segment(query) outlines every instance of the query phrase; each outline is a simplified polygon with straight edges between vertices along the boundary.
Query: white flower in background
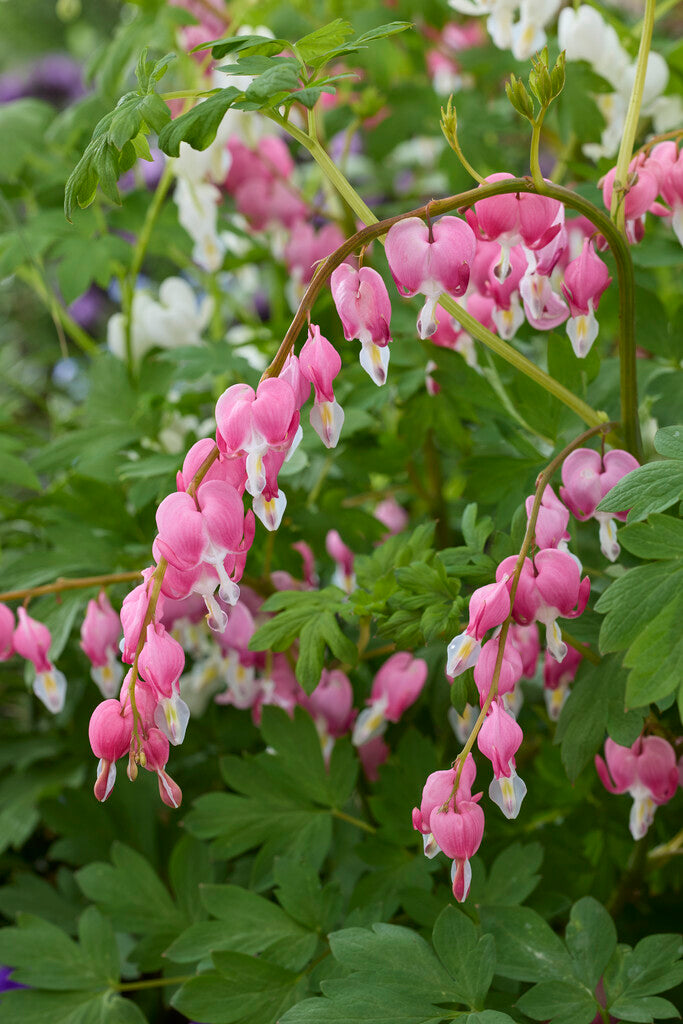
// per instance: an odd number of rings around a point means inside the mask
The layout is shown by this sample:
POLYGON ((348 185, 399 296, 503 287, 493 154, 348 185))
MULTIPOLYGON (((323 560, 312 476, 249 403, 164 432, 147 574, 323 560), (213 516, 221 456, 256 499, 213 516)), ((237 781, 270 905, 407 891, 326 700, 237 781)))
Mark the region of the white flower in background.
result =
POLYGON ((218 207, 221 201, 221 194, 219 188, 209 182, 197 181, 180 176, 177 181, 174 195, 174 199, 178 209, 179 222, 192 239, 194 243, 192 258, 197 265, 209 272, 215 272, 221 267, 225 249, 224 244, 218 233, 218 207))
MULTIPOLYGON (((558 43, 565 50, 568 61, 585 60, 593 70, 613 86, 614 92, 595 95, 594 99, 606 122, 599 143, 588 143, 583 146, 583 154, 596 161, 603 157, 613 157, 617 152, 621 141, 625 119, 636 70, 636 63, 622 46, 615 29, 604 20, 596 9, 584 4, 575 9, 568 7, 562 11, 558 20, 558 43)), ((641 111, 644 117, 652 117, 656 131, 664 131, 680 123, 683 106, 679 97, 665 97, 661 95, 668 84, 669 72, 665 59, 655 51, 649 54, 641 111)))
POLYGON ((544 46, 546 39, 545 28, 555 15, 560 5, 561 0, 449 0, 450 7, 458 12, 475 16, 487 14, 487 30, 494 44, 500 49, 511 49, 516 59, 525 60, 544 46))
MULTIPOLYGON (((170 349, 188 345, 192 346, 201 344, 201 333, 208 324, 213 310, 213 300, 208 296, 198 299, 189 283, 178 277, 169 277, 160 285, 158 301, 152 298, 147 291, 136 290, 132 304, 131 344, 133 361, 138 362, 146 352, 155 347, 170 349)), ((117 313, 110 318, 107 328, 107 344, 113 354, 123 360, 127 360, 126 333, 126 321, 124 313, 117 313)))

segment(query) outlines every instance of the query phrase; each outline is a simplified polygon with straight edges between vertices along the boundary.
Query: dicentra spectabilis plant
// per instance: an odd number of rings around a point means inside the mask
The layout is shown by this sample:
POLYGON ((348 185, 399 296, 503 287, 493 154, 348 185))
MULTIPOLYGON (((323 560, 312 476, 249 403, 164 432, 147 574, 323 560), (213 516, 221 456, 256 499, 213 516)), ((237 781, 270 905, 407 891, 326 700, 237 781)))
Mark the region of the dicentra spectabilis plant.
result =
POLYGON ((258 26, 244 23, 245 6, 218 0, 96 5, 58 3, 47 33, 28 0, 21 19, 8 19, 6 53, 24 54, 49 37, 60 52, 0 76, 0 259, 3 522, 1 549, 0 884, 0 1022, 274 1024, 410 1021, 648 1021, 674 1018, 680 973, 680 786, 683 779, 680 660, 683 428, 680 424, 680 298, 683 125, 675 5, 639 0, 609 8, 544 0, 454 0, 438 8, 372 4, 342 20, 328 0, 312 9, 260 5, 258 26))

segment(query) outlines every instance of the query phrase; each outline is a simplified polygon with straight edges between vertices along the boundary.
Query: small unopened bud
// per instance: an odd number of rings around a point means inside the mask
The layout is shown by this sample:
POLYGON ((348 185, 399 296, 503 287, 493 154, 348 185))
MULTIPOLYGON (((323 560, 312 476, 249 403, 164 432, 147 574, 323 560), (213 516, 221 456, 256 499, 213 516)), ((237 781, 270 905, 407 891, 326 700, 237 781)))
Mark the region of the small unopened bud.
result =
POLYGON ((441 129, 447 141, 452 148, 457 149, 455 144, 457 137, 457 113, 453 101, 453 95, 451 94, 448 100, 446 109, 441 108, 441 129))
POLYGON ((550 73, 547 66, 540 62, 536 62, 534 67, 529 76, 529 87, 542 106, 546 106, 552 101, 552 89, 550 73))
POLYGON ((132 750, 129 754, 127 769, 127 774, 130 781, 132 782, 136 781, 138 773, 138 767, 132 750))
POLYGON ((563 50, 559 55, 550 76, 551 78, 551 90, 553 99, 560 95, 565 85, 566 51, 563 50))
POLYGON ((507 97, 516 111, 529 120, 533 120, 534 113, 533 102, 522 80, 511 74, 509 82, 508 81, 505 86, 507 97))
POLYGON ((147 762, 146 755, 144 749, 140 749, 137 756, 137 760, 139 764, 142 768, 146 768, 147 762))

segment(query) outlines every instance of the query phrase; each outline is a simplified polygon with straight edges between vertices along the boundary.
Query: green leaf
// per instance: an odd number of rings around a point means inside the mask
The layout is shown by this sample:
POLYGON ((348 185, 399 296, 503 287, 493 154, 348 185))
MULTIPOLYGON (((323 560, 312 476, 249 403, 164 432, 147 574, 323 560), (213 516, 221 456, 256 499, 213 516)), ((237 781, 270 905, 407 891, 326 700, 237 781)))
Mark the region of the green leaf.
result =
POLYGON ((0 1024, 46 1024, 46 1020, 53 1024, 104 1024, 138 1024, 146 1019, 138 1013, 135 1017, 115 1016, 118 1007, 123 1003, 132 1006, 136 1005, 118 996, 115 997, 83 991, 65 992, 49 992, 25 990, 4 992, 0 1001, 0 1024))
POLYGON ((307 798, 329 806, 329 790, 326 770, 319 737, 312 719, 304 709, 296 706, 293 719, 282 709, 271 706, 263 708, 261 729, 264 740, 276 753, 274 760, 274 772, 284 772, 296 785, 298 790, 307 798))
POLYGON ((200 1019, 206 1024, 233 1024, 238 1021, 242 1024, 273 1024, 297 999, 306 983, 300 981, 299 976, 264 960, 237 953, 221 952, 214 954, 213 959, 219 973, 206 973, 184 984, 172 999, 172 1006, 189 1017, 200 1019))
POLYGON ((570 781, 574 782, 601 745, 606 728, 614 740, 622 745, 627 738, 630 746, 640 732, 644 713, 639 711, 625 712, 625 696, 626 674, 615 657, 603 658, 599 665, 586 664, 582 666, 561 713, 555 736, 555 743, 561 743, 562 761, 570 781))
POLYGON ((298 89, 300 85, 299 78, 300 69, 296 61, 289 59, 268 69, 250 84, 245 93, 245 100, 263 105, 272 105, 272 101, 283 93, 298 89))
POLYGON ((432 940, 437 955, 453 979, 457 990, 462 994, 462 1000, 473 1009, 481 1010, 495 972, 495 944, 492 935, 484 935, 478 938, 474 924, 464 913, 452 907, 446 907, 435 923, 432 940))
POLYGON ((597 985, 616 948, 617 942, 617 934, 613 919, 601 904, 591 897, 584 897, 572 906, 565 936, 565 941, 573 961, 576 976, 591 992, 595 991, 597 985))
POLYGON ((677 561, 667 561, 635 567, 611 584, 596 603, 595 609, 606 616, 600 631, 600 650, 606 652, 627 648, 645 628, 683 587, 683 569, 677 561))
POLYGON ((145 858, 129 847, 116 841, 111 848, 112 865, 96 861, 77 872, 76 879, 84 895, 99 905, 117 928, 144 934, 160 932, 177 933, 186 923, 184 916, 176 906, 166 888, 145 858))
POLYGON ((668 515, 651 514, 646 522, 636 523, 621 529, 618 536, 620 544, 633 554, 644 559, 670 559, 674 557, 683 558, 683 520, 668 515))
MULTIPOLYGON (((680 935, 660 934, 648 936, 640 941, 633 950, 625 946, 618 946, 604 973, 603 980, 606 997, 606 1007, 611 1012, 615 1007, 614 1015, 629 1021, 651 1021, 654 1016, 668 1016, 668 1011, 662 1006, 653 1006, 650 1002, 651 997, 658 993, 675 987, 683 981, 683 962, 681 958, 683 947, 680 935)), ((666 1004, 666 1000, 660 1000, 661 1004, 666 1004)))
POLYGON ((683 497, 683 461, 652 462, 634 470, 619 481, 602 500, 597 507, 599 511, 616 512, 629 510, 627 522, 631 523, 645 518, 652 513, 661 512, 683 497))
POLYGON ((681 630, 681 621, 683 614, 683 592, 679 591, 638 636, 629 649, 623 663, 632 670, 628 677, 626 689, 626 704, 632 706, 640 706, 664 699, 677 689, 683 676, 683 634, 681 630))
POLYGON ((290 47, 291 43, 284 39, 272 39, 268 36, 248 35, 229 37, 216 41, 203 43, 195 48, 190 52, 200 51, 211 47, 213 58, 220 59, 230 53, 234 54, 241 53, 245 55, 258 54, 268 56, 278 55, 285 49, 290 47))
POLYGON ((495 859, 485 883, 480 886, 473 880, 475 902, 490 905, 517 905, 523 903, 538 885, 541 877, 538 872, 543 860, 543 848, 540 843, 523 844, 516 842, 509 846, 495 859))
POLYGON ((331 50, 343 44, 353 33, 353 28, 350 23, 341 19, 335 19, 334 21, 301 38, 296 42, 295 47, 297 52, 304 63, 308 63, 314 58, 326 55, 331 50))
POLYGON ((550 1020, 555 1024, 589 1024, 599 1011, 599 1006, 594 996, 587 990, 576 982, 553 981, 537 984, 520 998, 516 1004, 521 1011, 533 1020, 546 1021, 550 1020))
POLYGON ((339 886, 334 882, 322 888, 318 874, 308 863, 287 858, 278 858, 274 872, 277 887, 275 894, 283 909, 295 920, 308 929, 325 933, 330 931, 336 918, 341 911, 342 897, 339 886))
POLYGON ((190 110, 170 122, 160 131, 158 143, 162 151, 170 156, 177 157, 179 153, 180 143, 184 141, 195 150, 204 150, 214 141, 219 126, 225 114, 238 97, 242 97, 242 91, 232 86, 213 94, 190 110))
POLYGON ((657 432, 654 439, 654 446, 659 455, 669 458, 683 460, 683 426, 678 425, 661 428, 657 432))
POLYGON ((82 915, 79 925, 80 945, 68 937, 60 928, 32 915, 19 914, 17 927, 0 929, 0 962, 15 968, 13 975, 15 981, 36 988, 67 991, 73 989, 96 991, 109 986, 113 978, 118 981, 118 958, 110 926, 94 908, 90 908, 82 915))
POLYGON ((483 929, 493 934, 496 946, 497 972, 506 977, 523 981, 573 981, 572 962, 562 942, 540 915, 527 907, 481 907, 480 916, 483 929))
POLYGON ((4 451, 0 453, 0 474, 4 484, 12 485, 36 491, 41 491, 42 487, 37 475, 32 467, 23 459, 4 451))

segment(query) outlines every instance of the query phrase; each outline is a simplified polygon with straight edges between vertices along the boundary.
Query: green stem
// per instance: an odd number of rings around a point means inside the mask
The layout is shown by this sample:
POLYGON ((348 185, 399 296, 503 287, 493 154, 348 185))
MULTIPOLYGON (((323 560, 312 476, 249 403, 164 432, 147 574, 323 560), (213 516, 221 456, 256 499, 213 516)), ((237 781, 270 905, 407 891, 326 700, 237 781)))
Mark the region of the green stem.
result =
POLYGON ((353 825, 369 833, 373 834, 376 832, 376 828, 363 820, 348 814, 333 807, 331 814, 335 817, 353 825))
POLYGON ((610 214, 619 229, 623 234, 625 223, 625 190, 627 186, 628 173, 639 119, 655 17, 656 0, 645 0, 645 9, 634 81, 627 112, 617 161, 613 188, 610 214))
POLYGON ((77 323, 50 288, 43 273, 29 268, 22 268, 16 273, 19 277, 32 287, 36 295, 43 303, 57 325, 61 325, 64 331, 78 347, 82 351, 90 355, 97 355, 100 350, 94 339, 77 323))
POLYGON ((155 979, 147 979, 136 982, 130 982, 122 983, 112 986, 112 989, 117 992, 134 991, 174 985, 180 985, 193 979, 197 975, 186 975, 167 978, 163 977, 155 979))
POLYGON ((124 316, 125 330, 126 352, 129 370, 133 371, 134 359, 132 340, 132 333, 133 303, 137 278, 140 272, 153 230, 174 176, 172 161, 167 160, 165 167, 148 208, 134 248, 130 267, 122 286, 122 303, 124 316))
POLYGON ((544 181, 540 167, 539 154, 541 130, 547 107, 542 107, 537 118, 532 123, 532 135, 530 149, 530 166, 532 178, 538 190, 544 188, 544 181))

